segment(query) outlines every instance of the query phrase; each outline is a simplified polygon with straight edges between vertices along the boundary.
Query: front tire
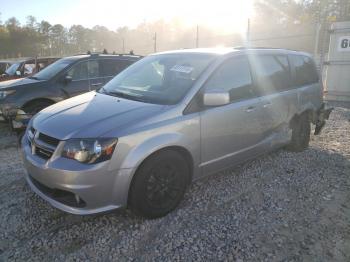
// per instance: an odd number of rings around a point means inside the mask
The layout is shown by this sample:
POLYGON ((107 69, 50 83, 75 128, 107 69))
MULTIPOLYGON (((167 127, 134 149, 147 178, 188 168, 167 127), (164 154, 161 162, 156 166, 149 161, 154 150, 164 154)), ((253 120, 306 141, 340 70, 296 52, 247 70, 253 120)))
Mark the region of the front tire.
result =
POLYGON ((287 147, 288 150, 295 152, 300 152, 306 149, 309 145, 311 129, 311 125, 310 123, 309 116, 307 113, 303 113, 303 114, 296 118, 296 119, 292 125, 292 138, 290 143, 287 147))
POLYGON ((38 102, 33 102, 24 107, 23 109, 26 114, 34 115, 42 110, 47 107, 53 104, 47 101, 36 101, 38 102))
POLYGON ((137 171, 133 179, 129 195, 129 204, 132 210, 141 215, 147 218, 155 218, 164 216, 176 208, 183 198, 186 189, 190 181, 190 169, 185 159, 178 153, 175 151, 167 150, 156 154, 147 159, 140 167, 137 171))

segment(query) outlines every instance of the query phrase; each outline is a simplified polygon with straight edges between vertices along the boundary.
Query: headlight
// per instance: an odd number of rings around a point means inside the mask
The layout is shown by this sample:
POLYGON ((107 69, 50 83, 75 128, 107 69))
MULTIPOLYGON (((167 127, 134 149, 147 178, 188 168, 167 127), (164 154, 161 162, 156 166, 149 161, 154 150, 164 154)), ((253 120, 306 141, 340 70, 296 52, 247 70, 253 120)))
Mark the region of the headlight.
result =
POLYGON ((82 163, 92 164, 102 162, 110 159, 114 151, 114 149, 117 143, 117 139, 113 138, 100 138, 96 139, 71 139, 66 141, 63 149, 62 156, 70 159, 74 159, 82 163))
POLYGON ((2 99, 8 96, 9 95, 13 94, 17 91, 15 90, 6 90, 4 91, 0 91, 0 99, 2 99))

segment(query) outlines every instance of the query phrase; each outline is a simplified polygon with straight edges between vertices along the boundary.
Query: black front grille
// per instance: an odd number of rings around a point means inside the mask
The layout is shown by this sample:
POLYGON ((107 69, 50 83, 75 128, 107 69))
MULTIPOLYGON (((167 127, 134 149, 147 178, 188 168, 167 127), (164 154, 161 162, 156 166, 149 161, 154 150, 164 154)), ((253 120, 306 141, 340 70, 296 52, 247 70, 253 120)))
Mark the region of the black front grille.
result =
POLYGON ((36 155, 46 160, 50 159, 55 151, 60 141, 60 140, 57 139, 44 134, 37 131, 32 141, 30 141, 30 144, 32 148, 32 152, 36 155))
POLYGON ((51 158, 51 157, 53 153, 54 152, 40 147, 36 146, 35 149, 35 154, 41 157, 42 158, 47 159, 51 158))
POLYGON ((57 147, 57 145, 58 145, 60 141, 57 139, 49 136, 42 133, 39 133, 38 139, 52 146, 57 147))
POLYGON ((35 179, 31 176, 29 176, 30 179, 33 184, 43 193, 47 196, 63 204, 73 207, 77 207, 82 208, 86 206, 86 202, 81 198, 79 196, 79 201, 78 203, 75 197, 75 194, 71 192, 59 189, 47 187, 35 179))

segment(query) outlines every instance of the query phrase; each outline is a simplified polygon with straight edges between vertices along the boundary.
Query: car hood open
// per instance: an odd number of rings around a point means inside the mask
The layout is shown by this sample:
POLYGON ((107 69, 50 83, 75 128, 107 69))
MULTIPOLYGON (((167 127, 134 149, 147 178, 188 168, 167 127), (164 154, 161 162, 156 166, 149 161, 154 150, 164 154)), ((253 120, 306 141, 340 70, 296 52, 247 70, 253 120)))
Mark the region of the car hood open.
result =
POLYGON ((33 124, 34 128, 45 134, 61 140, 65 140, 71 138, 92 138, 99 137, 111 130, 117 129, 121 129, 125 126, 133 123, 137 123, 161 111, 164 106, 144 103, 120 98, 94 92, 91 92, 69 99, 53 105, 43 110, 34 117, 33 124))

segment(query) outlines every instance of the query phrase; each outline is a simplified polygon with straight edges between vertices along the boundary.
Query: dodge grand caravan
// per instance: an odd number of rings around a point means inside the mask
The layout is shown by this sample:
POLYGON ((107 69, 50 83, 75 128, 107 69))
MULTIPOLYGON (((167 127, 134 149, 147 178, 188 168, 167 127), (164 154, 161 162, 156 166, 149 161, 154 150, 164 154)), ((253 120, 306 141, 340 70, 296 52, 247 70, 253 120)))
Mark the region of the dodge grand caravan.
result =
POLYGON ((315 126, 315 134, 319 133, 331 111, 324 108, 321 82, 312 59, 307 53, 278 49, 243 49, 201 49, 174 51, 151 55, 133 64, 100 89, 61 102, 44 109, 31 120, 22 141, 22 149, 27 172, 26 179, 32 190, 55 207, 73 214, 91 214, 127 206, 144 216, 151 218, 163 216, 178 206, 190 182, 283 146, 294 151, 301 151, 308 147, 312 122, 315 126))

